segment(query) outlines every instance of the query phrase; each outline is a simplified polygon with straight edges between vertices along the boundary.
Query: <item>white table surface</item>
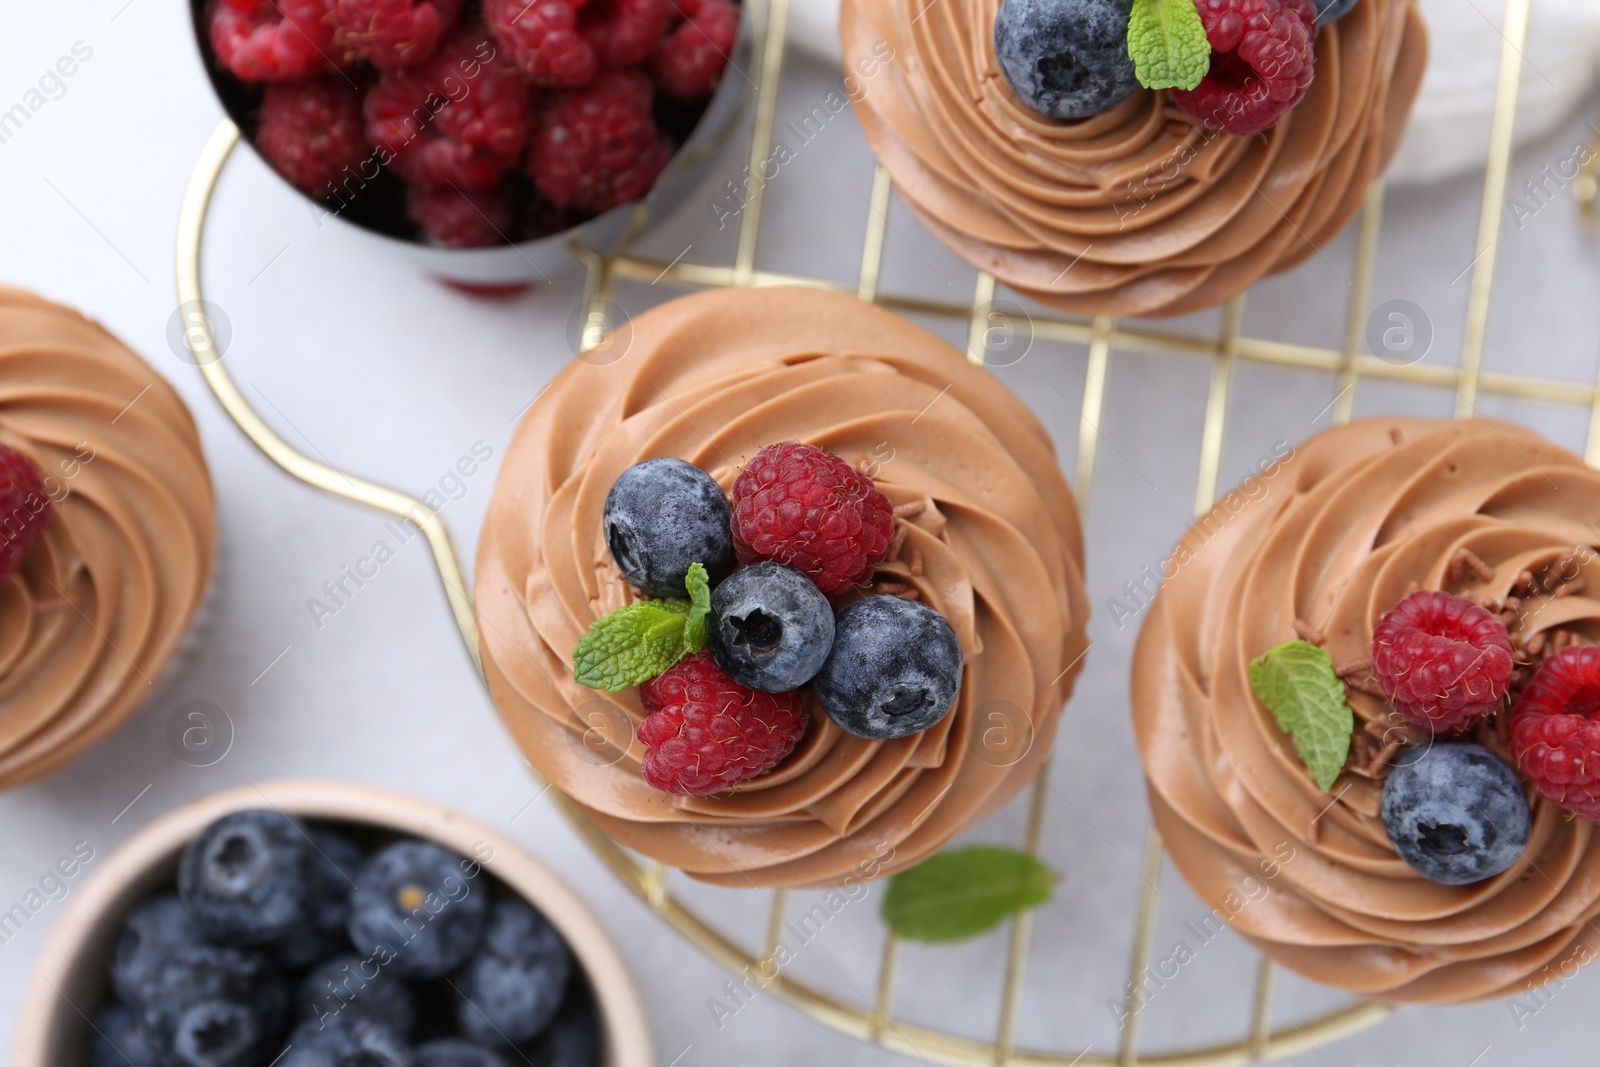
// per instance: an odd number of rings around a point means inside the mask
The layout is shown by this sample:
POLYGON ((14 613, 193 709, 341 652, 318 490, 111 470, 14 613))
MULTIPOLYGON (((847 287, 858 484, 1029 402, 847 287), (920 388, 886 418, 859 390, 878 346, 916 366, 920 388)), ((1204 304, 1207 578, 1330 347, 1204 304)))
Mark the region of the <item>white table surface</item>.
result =
MULTIPOLYGON (((319 628, 306 602, 387 533, 381 517, 319 494, 276 469, 226 419, 195 371, 167 349, 176 213, 194 157, 221 114, 188 43, 187 5, 171 0, 85 0, 8 7, 0 36, 0 108, 8 107, 80 40, 94 55, 0 151, 0 277, 93 313, 170 377, 195 410, 216 481, 223 546, 214 611, 193 659, 166 679, 127 728, 54 778, 0 797, 0 906, 9 907, 76 841, 89 840, 101 857, 161 811, 215 788, 283 776, 337 776, 413 791, 507 829, 584 892, 616 937, 644 987, 662 1064, 886 1064, 896 1057, 836 1035, 764 997, 717 1025, 708 1004, 727 978, 620 888, 537 791, 472 672, 419 538, 319 628), (225 709, 238 733, 228 757, 206 769, 177 761, 163 737, 172 709, 194 699, 225 709)), ((580 292, 576 274, 510 303, 482 304, 445 290, 385 255, 381 243, 342 225, 324 225, 248 151, 239 152, 222 179, 207 241, 207 292, 233 323, 229 363, 247 395, 290 440, 349 469, 421 494, 480 441, 496 453, 442 513, 469 559, 515 415, 570 356, 565 327, 580 292)), ((1043 853, 1066 879, 1038 920, 1020 1031, 1022 1044, 1108 1053, 1118 1037, 1106 1000, 1119 994, 1131 934, 1146 813, 1125 703, 1134 628, 1116 629, 1106 602, 1179 535, 1191 510, 1208 361, 1117 353, 1088 520, 1094 646, 1059 748, 1043 853)), ((1600 247, 1564 196, 1503 236, 1486 365, 1593 382, 1600 357, 1600 247)), ((1507 1003, 1405 1012, 1380 1028, 1295 1058, 1295 1064, 1566 1064, 1591 1061, 1599 968, 1554 992, 1519 1024, 1507 1003)), ((872 162, 848 113, 803 147, 770 188, 761 264, 851 280, 858 265, 872 162)), ((1374 302, 1403 297, 1425 308, 1437 334, 1430 360, 1453 364, 1459 351, 1480 189, 1472 177, 1437 188, 1392 190, 1374 302)), ((1151 1004, 1145 1047, 1237 1038, 1247 1024, 1254 959, 1231 935, 1210 945, 1151 1004)), ((899 1008, 906 1016, 981 1036, 991 1032, 1004 942, 998 935, 956 948, 908 951, 899 1008)), ((1279 440, 1297 441, 1327 422, 1331 376, 1241 365, 1222 472, 1228 484, 1279 440)), ((1246 305, 1247 333, 1337 346, 1353 242, 1348 232, 1325 256, 1261 287, 1246 305)), ((874 895, 846 910, 799 958, 797 972, 850 1000, 872 987, 879 934, 874 895)), ((1002 376, 1038 407, 1073 471, 1085 356, 1080 347, 1040 345, 1002 376)), ((967 300, 974 277, 897 206, 891 215, 885 288, 967 300)), ((733 235, 712 226, 708 189, 647 241, 663 257, 727 263, 733 235)), ((0 1047, 5 1047, 32 961, 62 904, 52 903, 0 951, 0 1047)), ((1584 445, 1584 411, 1484 397, 1483 410, 1526 420, 1573 448, 1584 445)), ((1393 410, 1449 415, 1450 393, 1363 382, 1357 414, 1393 410)), ((839 81, 834 71, 794 58, 779 102, 780 121, 808 112, 839 81)), ((1159 956, 1204 909, 1169 867, 1156 943, 1159 956)), ((1517 157, 1513 186, 1568 155, 1594 108, 1517 157)), ((1274 996, 1279 1027, 1341 998, 1286 976, 1274 996)), ((754 942, 766 898, 720 891, 699 896, 754 942)), ((624 285, 618 299, 634 312, 670 295, 663 286, 624 285)), ((1015 806, 971 837, 1015 841, 1022 818, 1015 806)), ((740 171, 737 147, 718 166, 716 185, 740 171)))

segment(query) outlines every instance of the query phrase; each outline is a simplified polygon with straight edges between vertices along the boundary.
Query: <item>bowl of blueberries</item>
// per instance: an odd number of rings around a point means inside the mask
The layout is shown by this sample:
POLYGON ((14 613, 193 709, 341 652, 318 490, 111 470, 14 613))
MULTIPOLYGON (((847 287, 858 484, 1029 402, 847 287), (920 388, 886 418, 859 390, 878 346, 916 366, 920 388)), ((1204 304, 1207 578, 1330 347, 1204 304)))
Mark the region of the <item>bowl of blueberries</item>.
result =
POLYGON ((502 834, 425 801, 357 784, 293 780, 213 794, 161 818, 121 846, 79 890, 48 940, 27 989, 15 1036, 13 1067, 521 1067, 648 1067, 654 1059, 642 1002, 624 963, 592 911, 550 871, 502 834))

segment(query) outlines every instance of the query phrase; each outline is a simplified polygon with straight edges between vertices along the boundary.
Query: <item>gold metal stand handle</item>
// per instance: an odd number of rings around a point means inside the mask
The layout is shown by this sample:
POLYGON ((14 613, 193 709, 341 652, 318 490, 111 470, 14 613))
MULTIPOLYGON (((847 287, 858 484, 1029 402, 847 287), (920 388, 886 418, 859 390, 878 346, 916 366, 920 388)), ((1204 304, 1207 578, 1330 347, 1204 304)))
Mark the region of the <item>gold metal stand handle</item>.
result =
POLYGON ((298 452, 268 426, 242 396, 216 349, 208 316, 204 311, 201 271, 203 234, 210 202, 222 169, 239 141, 239 129, 229 118, 222 119, 209 137, 193 170, 181 205, 176 245, 176 282, 181 307, 185 309, 191 348, 197 355, 201 372, 227 414, 267 456, 292 475, 325 492, 372 507, 414 524, 427 538, 453 614, 475 668, 481 673, 478 633, 472 602, 457 556, 447 530, 439 516, 418 499, 337 470, 298 452))
POLYGON ((1573 186, 1573 194, 1585 219, 1591 226, 1600 227, 1600 132, 1590 141, 1588 155, 1573 186))

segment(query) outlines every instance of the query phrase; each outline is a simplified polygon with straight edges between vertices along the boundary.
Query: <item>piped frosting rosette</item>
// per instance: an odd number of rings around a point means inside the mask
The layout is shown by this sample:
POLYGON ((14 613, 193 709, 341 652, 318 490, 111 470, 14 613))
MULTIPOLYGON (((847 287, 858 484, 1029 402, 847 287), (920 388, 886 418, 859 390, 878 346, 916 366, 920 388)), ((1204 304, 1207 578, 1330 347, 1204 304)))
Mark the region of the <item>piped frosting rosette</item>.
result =
MULTIPOLYGON (((1374 627, 1412 588, 1441 589, 1500 611, 1522 669, 1531 669, 1544 649, 1600 642, 1600 473, 1524 428, 1501 422, 1373 419, 1326 431, 1298 448, 1261 493, 1204 517, 1181 541, 1139 639, 1133 675, 1134 725, 1148 777, 1153 814, 1175 864, 1196 892, 1265 954, 1304 976, 1369 997, 1402 1002, 1452 1003, 1508 995, 1570 974, 1600 951, 1600 847, 1592 826, 1530 793, 1534 803, 1531 835, 1520 859, 1502 873, 1467 886, 1438 885, 1414 872, 1392 849, 1381 818, 1384 742, 1402 738, 1384 698, 1354 684, 1346 690, 1356 723, 1355 742, 1344 770, 1326 794, 1314 784, 1290 739, 1250 687, 1249 660, 1307 631, 1323 643, 1334 664, 1355 664, 1371 654, 1374 627)), ((1504 712, 1479 730, 1478 741, 1504 752, 1504 712)))
POLYGON ((1046 119, 1022 104, 998 69, 992 40, 999 0, 843 0, 840 35, 857 115, 881 164, 923 223, 959 256, 1031 298, 1078 314, 1176 315, 1223 303, 1262 277, 1297 265, 1334 237, 1359 209, 1369 184, 1393 156, 1427 64, 1427 31, 1411 0, 1364 0, 1338 22, 1322 28, 1315 44, 1316 72, 1307 96, 1266 134, 1244 138, 1206 128, 1174 105, 1165 91, 1140 90, 1104 113, 1074 123, 1046 119))
POLYGON ((833 885, 909 867, 1015 796, 1048 752, 1087 644, 1081 532, 1075 505, 1042 426, 1017 398, 946 343, 890 313, 842 295, 798 288, 706 292, 675 300, 624 325, 604 349, 566 367, 529 409, 507 452, 480 543, 476 588, 484 667, 492 695, 528 759, 586 815, 621 843, 702 879, 732 886, 833 885), (574 682, 572 652, 592 622, 637 598, 608 553, 601 518, 607 491, 622 471, 645 458, 676 456, 703 468, 727 491, 744 461, 768 445, 789 439, 814 444, 865 468, 902 512, 903 548, 878 568, 877 580, 908 585, 955 628, 967 666, 957 705, 937 726, 902 740, 874 741, 845 734, 814 706, 808 731, 794 752, 771 772, 714 796, 682 797, 656 791, 640 777, 645 748, 633 735, 644 714, 636 688, 609 695, 574 682))
POLYGON ((37 469, 49 498, 50 515, 42 540, 29 549, 16 573, 0 582, 0 789, 15 786, 53 771, 117 728, 148 695, 173 656, 200 605, 211 574, 216 536, 212 487, 194 421, 178 394, 151 367, 103 328, 74 311, 20 290, 0 287, 0 441, 23 454, 37 469))

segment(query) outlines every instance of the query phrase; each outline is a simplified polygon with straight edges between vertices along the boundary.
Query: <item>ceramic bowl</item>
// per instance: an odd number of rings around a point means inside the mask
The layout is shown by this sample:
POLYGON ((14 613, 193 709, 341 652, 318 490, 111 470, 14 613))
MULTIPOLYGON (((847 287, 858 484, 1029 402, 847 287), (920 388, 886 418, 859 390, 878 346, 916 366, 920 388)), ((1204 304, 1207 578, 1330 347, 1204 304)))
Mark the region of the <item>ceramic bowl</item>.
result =
POLYGON ((601 1020, 604 1067, 654 1067, 655 1062, 646 1015, 637 988, 620 954, 589 907, 546 867, 501 832, 429 801, 361 784, 318 780, 292 780, 254 785, 204 796, 153 821, 105 858, 74 891, 41 952, 26 990, 16 1026, 11 1067, 84 1067, 91 1018, 107 993, 107 959, 126 915, 144 899, 172 884, 181 851, 202 829, 221 816, 240 809, 269 807, 306 819, 353 824, 373 832, 426 839, 481 861, 483 868, 538 908, 562 934, 591 983, 601 1020))

